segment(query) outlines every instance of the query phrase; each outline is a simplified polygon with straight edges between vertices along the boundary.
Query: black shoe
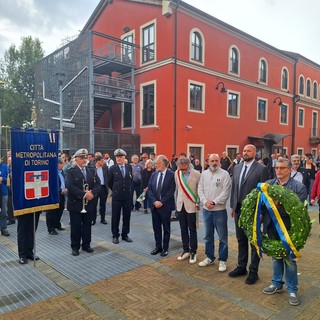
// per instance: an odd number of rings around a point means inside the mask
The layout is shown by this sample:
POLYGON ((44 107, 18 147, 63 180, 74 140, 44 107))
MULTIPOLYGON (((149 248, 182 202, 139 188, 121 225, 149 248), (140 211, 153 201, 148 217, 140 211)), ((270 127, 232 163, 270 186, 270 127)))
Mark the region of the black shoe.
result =
POLYGON ((19 259, 19 263, 22 264, 27 264, 28 262, 26 258, 24 257, 20 257, 19 259))
POLYGON ((167 256, 168 255, 168 251, 164 250, 163 250, 160 255, 163 257, 167 256))
POLYGON ((151 253, 151 255, 155 255, 161 252, 162 252, 162 248, 155 248, 151 253))
POLYGON ((30 260, 35 261, 33 260, 38 261, 40 258, 38 256, 34 256, 33 254, 26 257, 26 258, 30 260))
POLYGON ((113 237, 113 241, 111 241, 115 244, 119 244, 119 240, 118 237, 113 237))
POLYGON ((92 224, 92 226, 96 224, 96 221, 92 221, 91 226, 92 224))
POLYGON ((58 235, 58 232, 54 230, 48 232, 50 233, 48 234, 53 235, 58 235))
POLYGON ((94 249, 90 247, 88 248, 84 248, 81 250, 88 252, 89 253, 93 253, 94 251, 94 249))
POLYGON ((10 236, 10 232, 9 234, 8 230, 4 229, 6 230, 2 230, 1 233, 2 236, 10 236))
POLYGON ((78 256, 79 254, 79 250, 72 250, 72 255, 74 256, 78 256))
POLYGON ((106 220, 102 220, 101 223, 107 225, 108 224, 106 220))
POLYGON ((56 230, 63 231, 66 229, 64 228, 60 226, 61 227, 56 228, 58 229, 56 230))
POLYGON ((233 278, 238 277, 244 275, 248 274, 247 273, 247 270, 246 269, 239 267, 237 267, 227 275, 230 275, 228 276, 233 278))
POLYGON ((250 271, 247 278, 246 277, 245 283, 251 285, 255 283, 256 283, 259 278, 257 273, 250 271))
POLYGON ((146 209, 144 209, 144 213, 147 214, 148 214, 148 210, 146 209))
POLYGON ((7 225, 10 225, 15 224, 15 220, 9 220, 7 223, 7 225))
POLYGON ((179 220, 176 216, 172 216, 170 220, 173 221, 178 221, 179 220))
POLYGON ((127 242, 133 242, 133 240, 127 236, 123 236, 125 237, 122 237, 122 241, 123 240, 127 242))

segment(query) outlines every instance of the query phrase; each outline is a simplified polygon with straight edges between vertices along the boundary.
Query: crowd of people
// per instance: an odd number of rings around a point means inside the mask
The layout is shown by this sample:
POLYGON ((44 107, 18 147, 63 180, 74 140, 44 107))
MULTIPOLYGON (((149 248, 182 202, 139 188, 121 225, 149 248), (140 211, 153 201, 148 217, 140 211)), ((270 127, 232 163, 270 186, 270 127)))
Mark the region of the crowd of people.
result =
MULTIPOLYGON (((151 255, 159 254, 163 257, 168 256, 172 221, 178 219, 181 230, 182 253, 176 258, 180 261, 188 260, 190 264, 196 264, 197 260, 199 217, 201 207, 205 236, 205 258, 198 262, 199 268, 213 265, 217 256, 219 273, 227 271, 228 249, 228 222, 227 203, 230 199, 230 217, 234 219, 238 247, 237 266, 227 274, 233 278, 245 276, 245 284, 252 285, 257 282, 260 259, 256 249, 250 243, 244 231, 238 224, 243 200, 261 182, 266 182, 272 185, 280 185, 295 192, 303 203, 308 198, 309 205, 314 205, 316 200, 320 198, 320 164, 320 157, 315 160, 311 154, 303 156, 296 154, 289 157, 279 154, 272 154, 270 159, 258 160, 256 146, 249 144, 231 160, 226 152, 209 154, 203 166, 195 156, 181 152, 178 157, 174 153, 170 160, 164 155, 142 153, 132 155, 130 164, 123 149, 115 149, 112 160, 109 153, 90 153, 85 149, 80 149, 71 157, 63 152, 58 160, 59 208, 46 212, 46 223, 49 235, 58 235, 58 231, 66 230, 60 222, 65 206, 70 213, 70 243, 72 256, 78 256, 81 249, 91 254, 95 251, 91 244, 91 231, 100 216, 100 224, 108 224, 106 217, 106 204, 109 194, 111 201, 111 231, 113 244, 119 244, 119 238, 129 243, 134 241, 129 237, 131 215, 132 211, 143 210, 147 215, 150 211, 155 242, 151 255), (218 237, 219 245, 215 251, 215 231, 218 237)), ((263 289, 264 294, 273 294, 283 291, 284 279, 288 288, 290 305, 299 305, 298 293, 297 264, 288 254, 287 265, 283 259, 273 259, 273 273, 271 285, 263 289)), ((8 151, 7 158, 8 164, 0 164, 1 215, 0 219, 1 235, 10 236, 6 225, 16 223, 12 213, 11 184, 11 155, 8 151)), ((31 215, 21 215, 17 219, 19 263, 25 264, 30 260, 40 259, 33 252, 33 219, 31 215)), ((264 229, 268 236, 277 238, 272 221, 266 212, 263 218, 264 229)), ((283 209, 282 218, 287 228, 290 229, 290 220, 283 209)), ((40 212, 36 212, 36 227, 39 220, 40 212)))

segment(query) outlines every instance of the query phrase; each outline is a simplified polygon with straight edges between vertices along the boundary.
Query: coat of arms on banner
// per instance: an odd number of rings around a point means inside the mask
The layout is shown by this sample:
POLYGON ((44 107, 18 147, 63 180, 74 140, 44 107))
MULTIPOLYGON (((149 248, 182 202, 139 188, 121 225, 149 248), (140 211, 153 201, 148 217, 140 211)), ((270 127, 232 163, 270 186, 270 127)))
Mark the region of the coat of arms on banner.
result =
POLYGON ((25 198, 28 200, 43 198, 48 197, 49 195, 49 171, 47 170, 42 170, 40 171, 25 171, 24 175, 25 179, 24 178, 25 188, 25 198))

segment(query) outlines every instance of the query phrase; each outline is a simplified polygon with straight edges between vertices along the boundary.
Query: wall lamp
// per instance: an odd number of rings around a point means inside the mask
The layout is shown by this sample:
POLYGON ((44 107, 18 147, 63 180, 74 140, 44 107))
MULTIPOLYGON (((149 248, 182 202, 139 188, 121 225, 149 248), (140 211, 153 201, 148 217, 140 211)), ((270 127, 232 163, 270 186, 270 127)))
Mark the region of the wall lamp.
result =
POLYGON ((192 126, 188 125, 186 125, 185 129, 187 130, 191 130, 192 128, 192 126))
POLYGON ((160 126, 158 124, 157 126, 156 124, 155 129, 160 130, 160 126))
POLYGON ((227 91, 223 82, 221 80, 216 86, 216 88, 214 89, 218 90, 219 88, 220 83, 222 86, 221 90, 219 91, 223 94, 227 92, 227 91))
POLYGON ((279 96, 275 98, 273 102, 274 103, 278 102, 277 101, 278 99, 279 101, 278 105, 281 106, 282 106, 283 102, 282 104, 282 100, 279 96))
POLYGON ((300 102, 300 96, 299 95, 295 95, 294 97, 294 101, 296 104, 299 100, 300 102))
POLYGON ((131 29, 127 26, 126 26, 123 28, 123 32, 126 33, 130 31, 131 29))

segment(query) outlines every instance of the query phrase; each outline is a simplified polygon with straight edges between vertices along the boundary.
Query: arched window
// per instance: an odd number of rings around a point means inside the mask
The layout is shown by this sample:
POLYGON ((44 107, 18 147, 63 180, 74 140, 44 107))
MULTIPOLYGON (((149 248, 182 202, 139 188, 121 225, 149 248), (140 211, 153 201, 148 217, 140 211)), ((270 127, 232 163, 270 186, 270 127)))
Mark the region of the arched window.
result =
POLYGON ((259 81, 265 83, 267 82, 267 64, 265 60, 261 59, 260 61, 259 72, 259 81))
POLYGON ((299 93, 300 95, 304 95, 304 78, 305 77, 301 76, 299 78, 299 93))
POLYGON ((203 60, 203 56, 202 58, 203 52, 203 43, 202 38, 199 32, 193 32, 192 36, 191 49, 191 59, 197 61, 202 62, 203 60))
POLYGON ((318 97, 318 89, 317 91, 318 87, 318 86, 317 82, 314 82, 313 87, 313 99, 316 99, 317 101, 318 97))
POLYGON ((309 79, 307 79, 306 86, 306 95, 307 97, 311 97, 311 80, 309 79))
POLYGON ((239 55, 238 50, 234 47, 233 46, 230 50, 229 65, 229 71, 233 73, 239 74, 239 55))
POLYGON ((288 90, 288 70, 285 68, 283 68, 282 71, 281 86, 282 89, 287 90, 288 90))

